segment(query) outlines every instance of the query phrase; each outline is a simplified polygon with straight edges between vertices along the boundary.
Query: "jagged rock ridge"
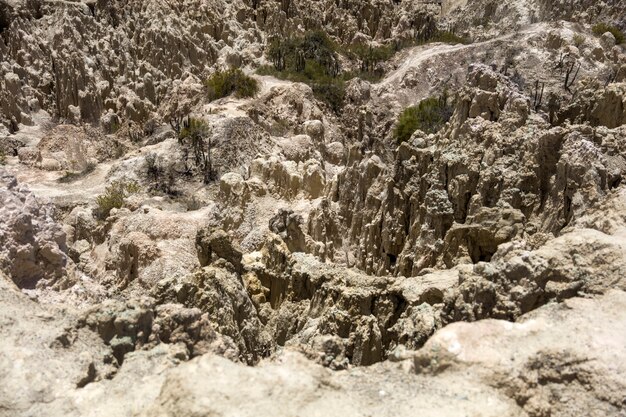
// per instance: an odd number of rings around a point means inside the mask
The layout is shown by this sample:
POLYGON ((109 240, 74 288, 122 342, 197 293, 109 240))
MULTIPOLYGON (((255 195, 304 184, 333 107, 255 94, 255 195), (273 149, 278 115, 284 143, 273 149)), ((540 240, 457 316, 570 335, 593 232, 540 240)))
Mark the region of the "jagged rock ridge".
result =
POLYGON ((626 50, 618 41, 626 13, 623 2, 559 1, 311 1, 297 0, 74 1, 0 0, 0 328, 0 416, 333 415, 406 415, 618 416, 623 414, 626 281, 626 193, 623 179, 626 168, 626 50), (345 81, 340 109, 326 99, 315 82, 299 82, 264 67, 272 40, 325 31, 345 81), (451 116, 435 131, 416 130, 408 140, 398 141, 394 130, 404 109, 431 97, 442 99, 451 116), (211 101, 205 80, 218 70, 240 69, 258 83, 253 97, 228 96, 211 101), (353 56, 357 48, 392 52, 364 74, 353 56), (209 160, 211 169, 204 172, 200 162, 209 160))

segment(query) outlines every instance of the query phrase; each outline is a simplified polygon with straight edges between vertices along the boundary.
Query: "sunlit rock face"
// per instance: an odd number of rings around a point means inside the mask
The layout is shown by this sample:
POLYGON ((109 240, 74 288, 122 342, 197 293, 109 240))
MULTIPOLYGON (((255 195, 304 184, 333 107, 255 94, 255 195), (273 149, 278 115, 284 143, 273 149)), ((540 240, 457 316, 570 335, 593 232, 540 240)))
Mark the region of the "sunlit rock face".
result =
POLYGON ((277 0, 79 1, 0 0, 0 416, 311 416, 328 415, 365 416, 623 416, 626 379, 624 365, 626 289, 626 48, 624 44, 626 6, 623 2, 486 0, 416 1, 277 0))

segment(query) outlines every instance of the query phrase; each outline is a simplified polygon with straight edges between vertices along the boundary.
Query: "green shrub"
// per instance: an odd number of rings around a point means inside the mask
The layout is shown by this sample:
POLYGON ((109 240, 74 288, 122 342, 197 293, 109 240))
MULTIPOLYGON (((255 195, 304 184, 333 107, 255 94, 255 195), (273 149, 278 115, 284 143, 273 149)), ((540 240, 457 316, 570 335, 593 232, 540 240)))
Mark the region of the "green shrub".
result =
POLYGON ((386 45, 375 47, 363 44, 351 45, 346 51, 346 54, 350 59, 357 60, 360 66, 360 72, 354 75, 363 78, 373 80, 381 78, 385 74, 376 72, 376 68, 379 63, 387 61, 395 54, 396 50, 394 46, 386 46, 386 45))
POLYGON ((190 118, 184 125, 179 137, 180 137, 181 142, 189 142, 193 151, 196 165, 202 165, 204 160, 210 157, 211 148, 210 150, 210 142, 205 143, 207 138, 210 139, 209 132, 209 127, 203 119, 190 118))
POLYGON ((197 138, 205 136, 208 130, 208 125, 204 120, 190 117, 187 121, 183 122, 183 126, 180 132, 179 138, 182 140, 189 139, 193 142, 197 138))
POLYGON ((354 78, 352 74, 347 73, 335 78, 328 76, 322 66, 314 61, 307 61, 306 69, 301 72, 289 71, 279 71, 271 66, 262 66, 256 71, 260 75, 264 75, 273 76, 277 78, 294 82, 301 82, 309 85, 312 89, 316 98, 324 102, 336 113, 340 113, 343 106, 345 93, 345 79, 354 78))
POLYGON ((327 104, 334 112, 339 113, 343 105, 345 90, 345 75, 341 76, 337 47, 324 31, 311 31, 306 33, 301 37, 295 37, 284 39, 275 39, 268 46, 266 54, 273 66, 264 66, 258 69, 257 73, 261 75, 270 75, 280 79, 306 83, 311 87, 316 97, 327 104))
POLYGON ((449 120, 452 114, 452 107, 448 103, 447 96, 445 93, 439 97, 431 97, 421 101, 417 106, 413 106, 406 109, 400 115, 395 129, 394 134, 398 142, 408 141, 414 132, 419 129, 427 133, 436 133, 449 120))
POLYGON ((452 32, 448 31, 437 31, 429 40, 429 42, 442 42, 452 44, 466 44, 471 43, 467 39, 459 36, 452 32))
POLYGON ((175 187, 176 183, 176 175, 177 173, 172 166, 165 167, 161 165, 159 159, 155 153, 149 153, 145 158, 145 165, 147 178, 150 182, 149 187, 149 191, 154 193, 163 193, 167 195, 173 196, 177 195, 177 191, 175 187))
POLYGON ((584 36, 580 34, 577 34, 573 36, 573 42, 576 47, 579 48, 584 45, 585 41, 586 40, 584 36))
POLYGON ((603 23, 599 23, 594 25, 592 29, 595 35, 600 36, 607 32, 612 33, 616 40, 616 44, 620 44, 624 43, 626 39, 624 33, 618 28, 614 26, 603 23))
POLYGON ((115 208, 117 209, 122 208, 125 202, 125 198, 132 194, 139 192, 140 189, 138 184, 133 181, 118 180, 112 182, 105 190, 104 194, 101 195, 96 198, 96 205, 97 203, 96 214, 99 219, 106 219, 109 215, 111 210, 115 208))
POLYGON ((342 108, 343 108, 345 95, 345 84, 343 80, 338 79, 336 80, 319 83, 312 84, 312 89, 316 97, 320 100, 326 102, 335 113, 340 113, 342 108))
POLYGON ((306 33, 298 46, 303 53, 306 60, 313 60, 326 69, 327 75, 336 76, 339 70, 333 66, 338 66, 337 47, 330 39, 326 33, 322 31, 312 31, 306 33))
POLYGON ((311 64, 316 64, 315 73, 319 72, 319 68, 323 70, 324 75, 335 77, 339 74, 339 62, 337 54, 337 47, 323 31, 313 31, 305 33, 303 37, 280 39, 275 39, 268 45, 267 54, 268 59, 273 63, 274 69, 280 72, 286 71, 290 72, 303 73, 311 64))
POLYGON ((118 119, 115 119, 111 121, 108 131, 109 134, 115 134, 121 127, 121 125, 118 119))
POLYGON ((4 150, 0 149, 0 165, 4 165, 6 162, 6 156, 4 150))
POLYGON ((190 118, 184 125, 179 136, 181 143, 189 142, 193 151, 195 165, 202 171, 205 184, 217 179, 218 173, 213 167, 211 158, 212 146, 211 135, 209 125, 203 120, 194 118, 190 118))
POLYGON ((226 71, 218 71, 212 74, 205 83, 208 93, 209 98, 211 101, 228 96, 234 93, 237 98, 251 97, 255 96, 259 90, 258 82, 253 78, 246 75, 239 69, 231 69, 226 71))

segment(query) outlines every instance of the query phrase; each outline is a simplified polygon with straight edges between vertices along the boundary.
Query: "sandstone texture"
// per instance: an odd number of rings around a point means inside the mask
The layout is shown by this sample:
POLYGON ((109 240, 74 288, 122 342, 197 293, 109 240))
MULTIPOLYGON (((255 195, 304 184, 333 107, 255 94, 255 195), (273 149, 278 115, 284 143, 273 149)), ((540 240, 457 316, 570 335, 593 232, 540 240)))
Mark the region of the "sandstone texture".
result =
POLYGON ((0 0, 0 417, 333 416, 518 416, 522 417, 625 416, 626 410, 626 87, 626 5, 623 1, 559 0, 446 0, 442 1, 258 0, 110 1, 0 0), (252 91, 217 94, 216 79, 232 73, 252 91), (404 138, 401 134, 417 112, 420 118, 404 138))

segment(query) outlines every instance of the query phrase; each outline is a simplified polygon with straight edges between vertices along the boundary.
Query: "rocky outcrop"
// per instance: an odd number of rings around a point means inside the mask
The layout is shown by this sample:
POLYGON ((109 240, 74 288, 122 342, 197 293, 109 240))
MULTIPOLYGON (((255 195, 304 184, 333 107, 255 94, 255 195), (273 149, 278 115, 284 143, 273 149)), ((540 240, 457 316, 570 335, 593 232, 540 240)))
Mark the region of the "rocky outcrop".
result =
POLYGON ((548 242, 533 240, 502 243, 489 262, 480 261, 475 265, 461 265, 449 270, 436 271, 428 270, 414 277, 376 277, 322 264, 312 256, 299 253, 290 254, 289 248, 278 236, 268 240, 259 255, 246 261, 244 281, 260 319, 278 344, 303 348, 312 357, 334 368, 344 367, 349 363, 365 365, 378 362, 389 357, 398 345, 416 349, 422 346, 433 332, 448 323, 458 321, 472 321, 489 318, 514 320, 552 301, 561 301, 583 294, 603 294, 614 288, 626 290, 625 283, 621 280, 625 245, 622 228, 617 227, 614 232, 576 229, 548 242))
POLYGON ((239 360, 239 350, 232 340, 212 327, 210 317, 197 308, 188 308, 178 303, 170 304, 166 303, 156 304, 154 299, 145 298, 126 302, 109 300, 85 311, 76 321, 74 330, 70 330, 67 334, 86 328, 99 335, 103 343, 109 347, 115 360, 113 364, 117 367, 122 365, 126 356, 131 352, 142 350, 147 351, 161 344, 181 346, 177 353, 177 359, 184 360, 210 352, 217 353, 232 360, 239 360))
POLYGON ((620 277, 621 271, 625 266, 622 261, 624 248, 624 238, 621 231, 614 235, 608 235, 595 230, 584 230, 565 234, 531 252, 521 244, 510 243, 503 245, 492 263, 479 263, 470 271, 460 272, 459 286, 449 293, 446 307, 448 320, 475 320, 489 317, 513 320, 552 300, 563 300, 579 294, 594 294, 603 293, 612 288, 624 289, 625 284, 620 277))
POLYGON ((624 325, 622 315, 618 313, 625 300, 624 291, 611 291, 597 299, 571 299, 562 304, 551 304, 528 315, 518 323, 490 320, 473 323, 460 323, 449 326, 435 334, 415 356, 415 370, 422 375, 432 373, 440 375, 470 372, 485 383, 505 393, 516 401, 519 407, 529 416, 541 416, 549 409, 551 415, 562 416, 577 414, 581 408, 591 410, 592 415, 619 415, 623 406, 619 392, 625 388, 620 361, 615 362, 617 351, 612 347, 621 337, 621 329, 624 325))
POLYGON ((114 374, 116 368, 110 364, 113 359, 111 350, 99 341, 98 337, 88 329, 73 329, 76 317, 73 312, 41 305, 20 292, 17 286, 0 270, 0 326, 3 336, 0 346, 0 381, 3 388, 0 391, 0 415, 6 416, 18 414, 26 414, 30 408, 51 401, 61 392, 67 393, 100 379, 109 378, 114 374), (11 386, 21 388, 14 390, 11 386))
POLYGON ((563 120, 567 119, 576 123, 582 123, 587 122, 596 127, 602 126, 612 129, 619 127, 626 124, 626 104, 623 99, 626 95, 626 83, 611 83, 604 88, 592 88, 584 90, 574 101, 559 112, 558 117, 563 120))
POLYGON ((300 357, 292 354, 282 356, 280 362, 265 364, 259 368, 243 368, 216 358, 205 357, 178 368, 168 376, 158 399, 146 415, 166 415, 174 410, 199 410, 231 415, 230 387, 237 386, 237 399, 243 397, 255 403, 254 412, 260 415, 288 414, 316 415, 322 410, 358 416, 372 409, 371 397, 401 399, 397 404, 379 400, 374 408, 377 415, 388 416, 418 412, 422 415, 449 416, 467 413, 488 415, 541 416, 548 410, 555 416, 577 415, 581 409, 588 410, 594 415, 618 416, 621 409, 621 393, 624 387, 618 350, 613 349, 613 341, 609 335, 622 330, 624 322, 618 311, 624 302, 624 293, 616 290, 598 300, 574 299, 563 305, 552 305, 539 310, 525 321, 515 324, 494 320, 454 325, 438 332, 427 345, 400 365, 393 363, 332 374, 309 364, 300 357), (285 382, 272 391, 270 399, 257 393, 258 386, 245 385, 242 390, 238 381, 259 378, 261 386, 272 385, 275 377, 285 382), (222 383, 201 392, 212 399, 199 404, 190 400, 200 393, 201 381, 214 378, 218 369, 222 383), (407 387, 421 384, 423 388, 416 392, 407 387), (350 406, 344 410, 342 406, 348 402, 350 406), (411 369, 416 375, 402 370, 411 369))
POLYGON ((576 22, 583 24, 599 21, 604 21, 623 26, 623 20, 618 17, 623 16, 626 8, 621 2, 609 2, 599 3, 592 0, 575 0, 570 2, 562 0, 541 0, 534 2, 518 2, 514 0, 499 1, 491 0, 468 1, 464 0, 443 0, 446 17, 461 31, 467 31, 478 37, 485 37, 509 31, 512 27, 517 28, 541 21, 549 21, 562 20, 576 22))
POLYGON ((0 269, 10 277, 18 287, 32 289, 36 287, 56 286, 61 288, 70 285, 73 279, 73 263, 67 253, 66 235, 60 224, 55 221, 55 208, 53 204, 39 199, 26 187, 20 186, 15 178, 0 171, 0 249, 0 269))
POLYGON ((256 363, 259 359, 268 355, 271 351, 272 345, 268 335, 263 331, 255 309, 249 297, 239 276, 225 270, 212 267, 205 267, 192 275, 179 279, 166 279, 158 283, 154 293, 159 304, 170 303, 179 303, 188 308, 195 308, 207 314, 207 319, 216 326, 216 332, 232 340, 237 348, 239 358, 250 364, 256 363))
MULTIPOLYGON (((89 409, 94 416, 104 416, 112 410, 121 415, 130 415, 137 406, 145 416, 169 415, 174 412, 216 413, 227 415, 248 410, 258 415, 316 415, 325 412, 359 416, 373 410, 377 415, 390 416, 418 412, 427 416, 452 416, 462 414, 541 416, 548 410, 555 416, 577 415, 579 410, 591 410, 592 415, 619 416, 621 411, 621 397, 624 387, 621 355, 624 320, 621 314, 625 300, 624 291, 612 291, 596 299, 574 298, 564 303, 544 306, 518 323, 494 320, 455 324, 438 331, 423 348, 416 352, 399 350, 394 354, 393 361, 335 372, 313 363, 300 354, 287 350, 271 361, 264 361, 257 367, 250 367, 208 354, 177 366, 175 344, 129 353, 113 380, 93 380, 81 389, 58 381, 69 381, 74 369, 81 369, 76 360, 71 367, 46 367, 46 376, 53 371, 57 379, 39 379, 45 402, 29 395, 35 391, 22 392, 4 404, 6 410, 15 410, 18 405, 32 414, 44 410, 53 415, 83 415, 89 409), (138 376, 146 383, 136 384, 138 376), (372 398, 384 399, 372 404, 372 398)), ((37 342, 28 359, 35 360, 50 348, 37 342)), ((49 335, 45 323, 32 337, 43 340, 49 335)), ((11 377, 19 377, 18 368, 7 363, 11 377)), ((73 348, 70 344, 61 354, 71 354, 73 348)), ((5 353, 10 345, 0 344, 5 353)))
POLYGON ((314 199, 320 197, 324 191, 326 183, 326 176, 319 160, 311 159, 303 162, 297 163, 291 160, 285 160, 279 156, 272 156, 268 158, 256 159, 251 163, 250 174, 258 178, 267 183, 271 191, 276 193, 281 197, 288 199, 297 197, 299 193, 304 193, 307 198, 314 199))
POLYGON ((170 102, 171 91, 179 79, 203 76, 206 65, 243 67, 262 55, 263 34, 289 33, 299 29, 312 30, 318 28, 318 22, 327 22, 332 35, 344 42, 409 38, 434 27, 437 7, 411 2, 394 3, 376 2, 338 4, 332 1, 314 3, 292 0, 280 2, 218 1, 211 2, 191 1, 183 4, 145 3, 134 1, 122 4, 110 4, 104 1, 63 3, 20 0, 3 5, 0 17, 0 31, 4 33, 0 45, 0 55, 6 64, 0 68, 2 122, 13 130, 17 130, 20 124, 32 124, 30 115, 42 109, 52 116, 74 123, 82 122, 97 123, 112 110, 119 119, 144 124, 162 103, 170 102), (138 27, 145 28, 140 37, 134 30, 138 27), (156 19, 163 24, 156 26, 149 25, 156 19))
MULTIPOLYGON (((120 290, 151 288, 164 277, 178 277, 185 276, 199 266, 198 256, 194 242, 198 228, 205 223, 201 219, 191 214, 181 213, 177 217, 156 208, 141 208, 134 206, 132 211, 126 207, 118 210, 103 223, 98 224, 88 244, 91 255, 84 258, 79 267, 89 273, 99 277, 99 281, 108 287, 120 290)), ((74 234, 80 231, 82 222, 94 220, 88 215, 75 218, 74 234)))
POLYGON ((353 254, 356 266, 370 273, 383 274, 415 275, 429 267, 451 267, 461 262, 489 261, 500 243, 522 238, 528 239, 538 233, 557 235, 562 229, 596 203, 622 180, 624 161, 612 139, 622 134, 608 129, 593 129, 585 125, 550 127, 544 121, 531 118, 528 102, 506 78, 481 65, 470 71, 467 88, 459 93, 456 108, 448 128, 435 135, 415 134, 409 141, 399 145, 392 163, 385 163, 377 155, 356 156, 330 187, 333 217, 340 219, 342 225, 333 239, 345 242, 353 254))
MULTIPOLYGON (((4 32, 0 53, 9 65, 2 68, 3 91, 12 92, 1 99, 4 116, 22 124, 26 113, 40 109, 71 122, 99 122, 102 114, 110 109, 123 119, 143 123, 167 94, 173 80, 182 76, 185 70, 199 75, 207 63, 215 62, 220 47, 218 41, 232 43, 234 34, 242 30, 240 24, 229 20, 227 25, 220 17, 223 12, 245 7, 239 1, 236 5, 199 2, 192 5, 167 5, 157 2, 148 6, 142 3, 110 4, 103 2, 82 3, 39 2, 39 13, 28 13, 24 7, 22 16, 5 23, 4 32), (149 29, 147 22, 157 17, 169 20, 168 30, 149 29), (135 36, 134 27, 146 27, 141 36, 135 36), (166 67, 161 66, 164 58, 171 63, 166 67), (172 51, 171 57, 163 55, 165 50, 172 51)), ((16 7, 30 3, 19 1, 16 7)))
POLYGON ((53 128, 34 146, 28 146, 20 147, 17 155, 23 164, 51 171, 81 172, 85 173, 93 170, 96 164, 118 157, 125 153, 126 147, 120 141, 101 134, 99 130, 88 127, 81 128, 69 125, 61 125, 53 128))
POLYGON ((200 266, 206 266, 215 261, 227 262, 229 268, 240 273, 242 272, 242 261, 243 255, 241 249, 234 244, 231 237, 223 230, 202 229, 198 231, 196 238, 196 245, 200 266))
MULTIPOLYGON (((322 0, 46 1, 0 0, 0 163, 9 172, 0 183, 0 416, 333 415, 531 416, 622 415, 624 411, 624 325, 626 237, 624 53, 617 31, 592 36, 592 25, 600 21, 622 27, 623 4, 585 0, 447 0, 442 2, 322 0), (307 61, 303 74, 272 75, 267 45, 311 30, 328 32, 343 73, 328 86, 331 76, 307 61), (218 69, 239 68, 259 83, 256 97, 228 96, 209 101, 205 79, 218 69), (421 124, 407 141, 395 138, 403 110, 431 96, 450 109, 434 115, 446 119, 436 130, 421 124), (344 107, 326 104, 325 92, 344 107)), ((307 36, 308 47, 319 38, 307 36)))

